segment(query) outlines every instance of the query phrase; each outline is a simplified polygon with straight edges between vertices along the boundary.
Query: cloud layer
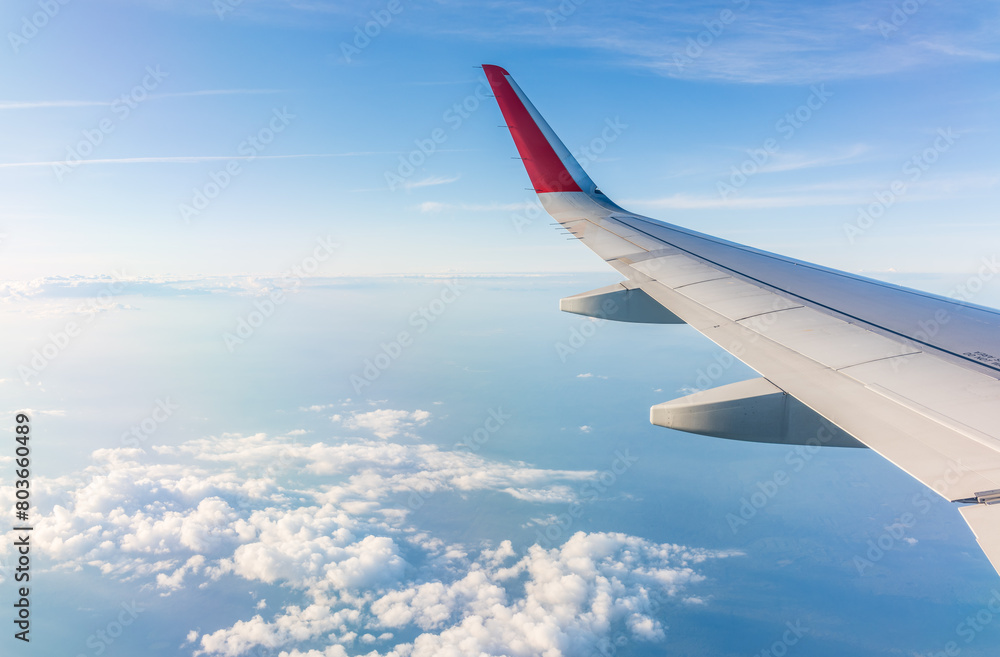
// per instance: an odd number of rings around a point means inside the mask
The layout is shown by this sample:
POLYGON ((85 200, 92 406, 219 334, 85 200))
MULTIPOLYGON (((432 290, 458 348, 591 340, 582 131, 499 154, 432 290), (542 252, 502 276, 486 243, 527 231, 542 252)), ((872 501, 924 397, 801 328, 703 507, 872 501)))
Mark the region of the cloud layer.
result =
POLYGON ((260 647, 293 657, 360 654, 415 657, 435 655, 571 655, 592 652, 608 641, 661 641, 666 634, 663 617, 669 606, 700 601, 684 593, 703 579, 698 564, 731 554, 659 543, 620 533, 578 531, 557 547, 528 546, 519 550, 500 536, 490 545, 464 545, 438 536, 415 521, 416 511, 432 500, 444 504, 455 495, 483 494, 503 499, 525 514, 580 501, 576 489, 596 477, 596 472, 540 469, 524 464, 493 461, 467 451, 446 451, 432 445, 389 441, 430 421, 428 412, 382 409, 349 415, 341 424, 377 437, 308 443, 298 431, 284 437, 228 435, 155 448, 152 453, 130 448, 98 450, 91 465, 74 477, 37 481, 38 499, 55 500, 50 507, 36 510, 36 543, 57 569, 100 571, 100 576, 135 582, 164 596, 209 595, 212 587, 231 580, 282 586, 289 598, 247 610, 247 617, 226 627, 189 631, 187 648, 194 654, 237 656, 260 647))

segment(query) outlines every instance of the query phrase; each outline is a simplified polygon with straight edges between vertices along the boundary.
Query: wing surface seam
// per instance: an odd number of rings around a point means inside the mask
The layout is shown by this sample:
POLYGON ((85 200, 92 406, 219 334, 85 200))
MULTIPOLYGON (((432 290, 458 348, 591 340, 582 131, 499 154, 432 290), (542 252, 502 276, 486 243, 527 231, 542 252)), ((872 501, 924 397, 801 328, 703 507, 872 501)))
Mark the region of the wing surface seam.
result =
MULTIPOLYGON (((902 339, 908 342, 920 344, 936 352, 944 353, 966 362, 991 371, 995 379, 1000 372, 1000 367, 993 367, 985 363, 947 349, 942 348, 882 326, 874 322, 847 313, 805 296, 797 294, 771 283, 764 281, 695 253, 685 248, 656 236, 637 227, 626 224, 630 227, 652 238, 679 250, 691 256, 718 268, 731 272, 741 278, 749 280, 794 298, 803 300, 813 305, 836 314, 837 316, 850 318, 868 327, 872 327, 902 339)), ((820 269, 813 269, 817 271, 827 271, 820 269)))

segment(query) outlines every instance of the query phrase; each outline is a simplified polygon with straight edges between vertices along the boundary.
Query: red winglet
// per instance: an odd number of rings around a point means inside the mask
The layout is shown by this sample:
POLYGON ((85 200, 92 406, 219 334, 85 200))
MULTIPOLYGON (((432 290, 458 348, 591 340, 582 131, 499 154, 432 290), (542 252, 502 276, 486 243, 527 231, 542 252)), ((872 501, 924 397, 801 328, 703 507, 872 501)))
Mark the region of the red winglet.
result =
POLYGON ((498 66, 484 64, 483 68, 534 188, 537 193, 558 192, 578 192, 583 191, 555 150, 512 85, 507 71, 498 66))

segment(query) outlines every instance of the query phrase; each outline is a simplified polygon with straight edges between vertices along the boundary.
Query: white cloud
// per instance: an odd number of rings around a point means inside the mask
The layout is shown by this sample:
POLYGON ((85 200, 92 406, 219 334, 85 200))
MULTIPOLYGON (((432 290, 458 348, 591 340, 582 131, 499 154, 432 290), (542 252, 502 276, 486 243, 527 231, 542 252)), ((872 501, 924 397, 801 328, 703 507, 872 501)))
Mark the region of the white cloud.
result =
MULTIPOLYGON (((0 101, 0 110, 46 109, 61 108, 59 109, 101 106, 111 106, 115 101, 73 100, 48 100, 44 101, 0 101)), ((231 95, 279 94, 282 90, 268 89, 217 89, 215 90, 205 90, 156 94, 150 94, 148 98, 195 97, 200 96, 231 95)))
POLYGON ((402 410, 381 409, 363 413, 352 413, 350 417, 343 421, 344 426, 351 429, 367 429, 373 432, 379 438, 386 439, 394 437, 402 433, 408 433, 411 429, 426 424, 431 415, 428 411, 419 410, 409 412, 402 410))
MULTIPOLYGON (((343 158, 366 156, 379 154, 384 155, 393 153, 359 152, 344 152, 340 153, 312 153, 277 155, 203 155, 181 156, 153 156, 118 158, 103 158, 83 159, 76 162, 75 166, 85 165, 89 166, 108 165, 161 164, 197 164, 209 162, 224 162, 255 159, 268 160, 343 158)), ((0 163, 0 168, 21 168, 52 167, 60 165, 65 165, 65 161, 30 161, 28 162, 6 162, 0 163)))
POLYGON ((771 161, 764 164, 758 169, 758 173, 772 173, 833 166, 856 162, 859 158, 870 150, 868 146, 861 144, 857 144, 847 147, 841 148, 839 152, 831 154, 827 153, 816 155, 798 152, 777 152, 772 154, 771 161))
MULTIPOLYGON (((380 623, 393 628, 414 624, 426 631, 413 641, 412 657, 446 654, 570 655, 591 653, 610 630, 628 631, 633 639, 651 641, 662 639, 666 630, 653 613, 662 601, 678 595, 686 587, 703 579, 691 566, 723 554, 658 544, 622 534, 576 532, 562 547, 546 550, 536 545, 510 567, 501 567, 494 552, 484 551, 465 576, 449 583, 431 582, 387 594, 370 606, 380 623)), ((503 560, 514 555, 509 544, 501 546, 503 560)))
POLYGON ((67 411, 60 409, 51 409, 47 410, 43 409, 36 409, 27 408, 19 410, 29 416, 48 415, 59 417, 64 417, 67 411))
POLYGON ((522 212, 531 209, 536 209, 538 204, 526 203, 508 203, 504 204, 500 203, 482 204, 456 204, 440 202, 428 201, 420 204, 419 209, 421 213, 435 213, 445 211, 478 212, 494 212, 498 211, 507 212, 522 212))
MULTIPOLYGON (((591 5, 552 26, 546 18, 527 22, 509 3, 481 10, 475 22, 432 14, 437 30, 479 41, 538 41, 587 48, 600 52, 604 62, 644 69, 655 74, 677 78, 760 84, 809 84, 820 80, 855 79, 939 66, 943 58, 973 62, 992 62, 1000 58, 994 36, 997 5, 983 0, 964 3, 921 4, 916 15, 905 14, 903 24, 893 14, 900 11, 895 3, 852 0, 819 6, 809 3, 785 3, 763 0, 748 3, 734 2, 672 3, 668 10, 639 0, 626 0, 606 5, 591 5), (725 24, 719 19, 725 10, 730 18, 725 24)), ((527 12, 538 7, 525 6, 527 12)))
MULTIPOLYGON (((653 4, 639 0, 587 5, 584 10, 575 11, 581 2, 564 5, 574 10, 565 16, 557 2, 551 6, 516 0, 500 3, 451 2, 428 5, 402 27, 430 39, 442 36, 496 44, 500 48, 544 41, 554 46, 591 49, 605 64, 638 67, 663 76, 753 83, 806 84, 822 79, 862 78, 936 66, 944 59, 990 63, 999 59, 995 37, 996 3, 980 0, 957 3, 920 3, 915 12, 900 12, 898 3, 851 0, 832 4, 782 3, 770 0, 653 4)), ((263 1, 241 5, 237 20, 260 21, 267 24, 326 25, 360 24, 371 18, 360 6, 348 3, 263 1)), ((144 0, 160 9, 215 14, 211 6, 200 2, 144 0)))
POLYGON ((432 186, 436 186, 453 183, 459 180, 460 176, 456 175, 451 177, 438 176, 434 176, 414 181, 406 180, 403 184, 403 189, 413 189, 432 186))
MULTIPOLYGON (((621 534, 576 532, 561 547, 516 549, 509 539, 472 547, 447 542, 414 524, 413 495, 422 503, 434 496, 480 491, 506 495, 528 518, 581 500, 571 483, 592 481, 597 472, 550 470, 490 460, 466 451, 447 451, 429 444, 395 444, 386 439, 299 443, 294 436, 226 434, 144 452, 139 449, 107 449, 94 452, 94 465, 71 477, 36 480, 40 499, 51 500, 52 507, 38 510, 37 547, 59 569, 97 569, 106 577, 143 582, 167 596, 199 595, 223 578, 279 586, 298 602, 260 600, 247 610, 247 617, 228 626, 193 630, 186 635, 198 654, 236 656, 261 646, 290 656, 347 654, 346 646, 363 645, 371 655, 423 656, 449 654, 573 655, 621 632, 635 641, 660 641, 666 633, 660 601, 680 596, 703 579, 696 566, 729 553, 684 548, 621 534), (321 477, 321 485, 309 485, 309 477, 321 477), (306 642, 320 650, 300 651, 306 642)), ((430 419, 428 412, 379 409, 349 416, 376 433, 409 429, 430 419)))
MULTIPOLYGON (((297 640, 316 640, 329 631, 341 638, 361 636, 361 643, 388 642, 394 634, 383 630, 419 629, 414 641, 370 653, 371 657, 390 655, 417 657, 470 654, 523 656, 588 654, 609 637, 621 634, 632 640, 649 642, 663 640, 667 630, 658 616, 666 600, 687 601, 681 593, 704 579, 693 568, 709 559, 726 557, 732 554, 656 543, 623 534, 577 532, 560 548, 544 549, 535 545, 519 556, 507 541, 495 550, 484 550, 462 569, 420 581, 403 582, 352 611, 362 612, 350 618, 331 609, 333 600, 316 595, 316 603, 304 609, 292 606, 269 622, 258 616, 202 637, 201 647, 207 654, 234 655, 259 645, 283 648, 297 640)), ((289 650, 288 657, 311 657, 340 654, 335 642, 324 650, 289 650)))
MULTIPOLYGON (((721 194, 705 194, 699 195, 679 193, 657 198, 622 200, 625 205, 657 209, 760 209, 797 207, 859 205, 870 203, 872 193, 884 190, 893 178, 858 178, 827 183, 790 186, 775 186, 760 194, 744 194, 744 189, 724 199, 721 194)), ((896 200, 901 203, 911 203, 953 198, 959 189, 972 193, 995 188, 1000 177, 995 170, 981 170, 976 172, 947 176, 926 177, 918 181, 907 183, 906 194, 896 200)), ((797 165, 793 160, 785 163, 777 163, 774 171, 792 169, 797 165)))
POLYGON ((187 573, 197 573, 204 566, 205 558, 201 555, 196 555, 189 558, 185 564, 176 570, 169 576, 163 573, 156 574, 156 583, 157 587, 169 591, 175 591, 182 587, 184 578, 187 573))

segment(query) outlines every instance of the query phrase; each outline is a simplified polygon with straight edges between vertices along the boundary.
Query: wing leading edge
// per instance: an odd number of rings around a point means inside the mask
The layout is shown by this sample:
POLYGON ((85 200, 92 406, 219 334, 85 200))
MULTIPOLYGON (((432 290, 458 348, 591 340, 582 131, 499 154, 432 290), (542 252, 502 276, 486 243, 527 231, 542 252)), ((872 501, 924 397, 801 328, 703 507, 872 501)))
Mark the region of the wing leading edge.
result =
POLYGON ((652 422, 695 433, 762 442, 870 447, 948 500, 970 505, 960 509, 995 568, 1000 569, 1000 311, 841 272, 734 243, 626 211, 601 192, 504 69, 485 64, 485 72, 538 197, 551 216, 625 277, 618 289, 605 288, 564 300, 563 309, 610 319, 689 324, 762 375, 762 380, 705 391, 652 407, 652 422), (668 318, 651 319, 650 304, 665 307, 668 318))

